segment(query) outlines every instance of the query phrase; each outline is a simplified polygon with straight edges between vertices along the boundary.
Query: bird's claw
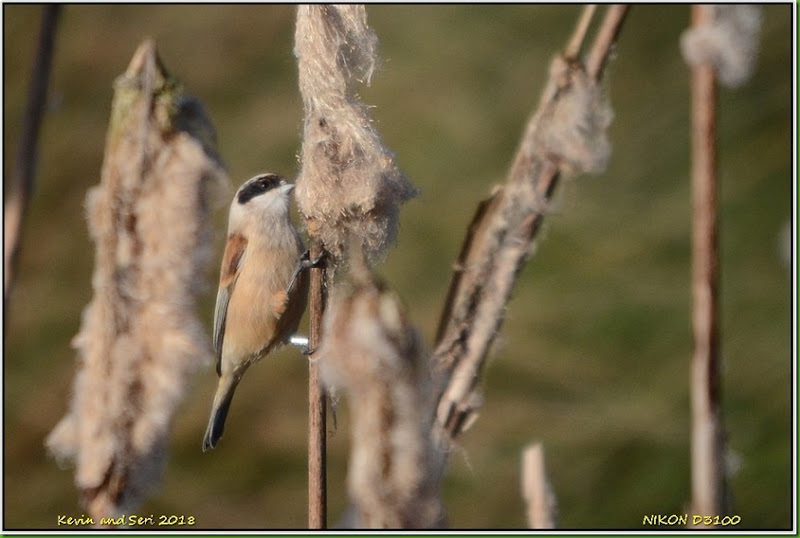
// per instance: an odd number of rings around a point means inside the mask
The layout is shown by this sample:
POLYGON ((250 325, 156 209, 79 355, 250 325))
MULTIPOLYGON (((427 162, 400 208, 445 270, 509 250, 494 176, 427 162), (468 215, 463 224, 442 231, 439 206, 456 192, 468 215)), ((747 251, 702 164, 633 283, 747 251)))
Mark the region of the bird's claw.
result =
POLYGON ((300 260, 300 264, 301 270, 309 269, 314 268, 325 268, 327 259, 327 252, 324 251, 312 261, 309 250, 305 250, 301 256, 300 260))

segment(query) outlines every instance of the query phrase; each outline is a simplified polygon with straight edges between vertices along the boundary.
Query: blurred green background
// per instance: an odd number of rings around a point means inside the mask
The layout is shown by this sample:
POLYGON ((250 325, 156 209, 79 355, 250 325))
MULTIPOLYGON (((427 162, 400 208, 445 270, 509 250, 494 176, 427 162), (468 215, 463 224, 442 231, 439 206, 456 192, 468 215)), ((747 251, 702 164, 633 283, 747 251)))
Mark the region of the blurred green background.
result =
MULTIPOLYGON (((517 284, 500 338, 485 372, 485 405, 452 457, 443 494, 454 528, 518 528, 526 526, 519 482, 520 453, 528 442, 543 441, 563 528, 641 528, 643 515, 684 513, 689 500, 690 220, 688 141, 688 76, 677 43, 690 18, 687 5, 636 5, 629 14, 606 79, 616 117, 610 131, 615 153, 606 174, 563 182, 536 251, 517 284)), ((70 470, 59 470, 42 441, 64 413, 71 391, 76 357, 69 344, 89 300, 93 253, 81 209, 87 189, 98 182, 113 84, 144 36, 155 37, 165 64, 207 108, 217 128, 220 149, 235 186, 258 171, 297 174, 302 115, 293 53, 293 6, 69 5, 64 9, 57 38, 49 107, 44 121, 36 189, 26 224, 17 283, 6 312, 4 352, 4 526, 23 529, 55 527, 57 515, 81 516, 70 470)), ((504 177, 524 125, 543 87, 550 57, 564 45, 581 9, 579 5, 441 6, 368 6, 369 21, 379 37, 383 67, 360 93, 406 174, 423 194, 403 207, 398 243, 379 270, 405 300, 429 347, 464 230, 478 201, 504 177)), ((743 529, 787 528, 792 518, 792 379, 791 272, 787 254, 792 208, 792 7, 765 5, 758 68, 746 86, 720 92, 721 244, 725 422, 729 433, 733 499, 743 529)), ((300 528, 306 525, 306 365, 295 350, 284 351, 252 369, 239 389, 223 443, 210 454, 199 450, 216 378, 209 363, 198 370, 175 417, 169 462, 161 489, 138 513, 195 516, 199 528, 300 528)), ((40 6, 4 4, 4 176, 12 168, 40 16, 40 6)), ((332 525, 344 509, 349 417, 343 404, 329 450, 329 506, 332 525)), ((214 261, 200 315, 210 329, 217 267, 214 261)), ((218 254, 224 234, 227 198, 215 215, 218 254)))

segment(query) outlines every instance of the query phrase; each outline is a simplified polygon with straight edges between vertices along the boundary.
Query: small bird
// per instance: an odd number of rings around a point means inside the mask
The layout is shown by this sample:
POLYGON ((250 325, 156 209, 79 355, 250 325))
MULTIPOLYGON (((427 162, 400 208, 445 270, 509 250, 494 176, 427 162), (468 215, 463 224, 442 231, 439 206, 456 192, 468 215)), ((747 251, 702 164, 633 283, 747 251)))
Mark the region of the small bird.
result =
POLYGON ((294 187, 277 174, 266 173, 251 178, 238 189, 230 208, 227 241, 222 260, 213 329, 213 344, 216 354, 216 371, 220 377, 203 443, 203 451, 214 448, 222 436, 226 417, 236 388, 248 367, 288 341, 296 330, 306 308, 308 289, 308 273, 303 270, 311 266, 301 240, 291 222, 289 214, 289 194, 294 187))

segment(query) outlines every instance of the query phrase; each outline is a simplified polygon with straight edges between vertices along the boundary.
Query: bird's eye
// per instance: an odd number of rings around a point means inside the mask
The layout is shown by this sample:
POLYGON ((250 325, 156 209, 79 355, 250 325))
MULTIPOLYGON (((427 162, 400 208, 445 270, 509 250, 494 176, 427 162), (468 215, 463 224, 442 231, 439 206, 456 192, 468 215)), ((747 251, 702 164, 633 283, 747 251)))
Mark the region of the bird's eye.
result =
POLYGON ((260 180, 261 187, 265 190, 269 190, 278 186, 280 182, 280 177, 276 175, 268 175, 260 180))

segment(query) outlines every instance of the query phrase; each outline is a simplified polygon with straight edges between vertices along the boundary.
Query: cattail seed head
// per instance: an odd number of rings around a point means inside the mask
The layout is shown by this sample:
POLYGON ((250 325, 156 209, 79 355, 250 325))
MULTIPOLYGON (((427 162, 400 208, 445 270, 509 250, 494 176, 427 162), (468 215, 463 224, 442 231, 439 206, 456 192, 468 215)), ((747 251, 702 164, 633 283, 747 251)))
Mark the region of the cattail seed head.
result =
POLYGON ((302 5, 298 7, 295 40, 295 54, 298 60, 300 90, 303 97, 305 113, 301 171, 295 193, 299 208, 309 222, 309 234, 320 239, 328 252, 340 259, 351 236, 359 241, 372 259, 379 258, 396 239, 400 205, 418 193, 396 165, 394 154, 384 143, 376 129, 365 105, 360 102, 355 92, 356 83, 368 83, 377 64, 377 38, 368 26, 364 5, 302 5))
POLYGON ((761 7, 756 5, 739 4, 735 5, 710 5, 706 7, 712 11, 711 22, 693 27, 685 31, 681 38, 680 44, 682 52, 687 63, 692 66, 704 63, 712 65, 721 83, 728 87, 738 87, 750 78, 755 69, 758 50, 758 37, 761 25, 761 7))
POLYGON ((419 337, 398 297, 371 273, 359 248, 351 252, 347 283, 337 288, 325 316, 322 341, 318 354, 325 359, 320 363, 325 384, 343 389, 351 405, 352 445, 348 473, 348 492, 356 513, 353 525, 370 528, 419 528, 439 525, 443 511, 438 495, 438 453, 431 435, 432 382, 419 337))
POLYGON ((59 462, 74 461, 76 484, 92 518, 113 517, 133 509, 158 485, 166 454, 171 418, 184 392, 189 373, 211 355, 203 327, 195 312, 195 304, 210 256, 210 202, 228 181, 214 150, 214 130, 198 102, 183 96, 177 83, 164 70, 151 40, 140 45, 125 74, 116 81, 101 181, 85 198, 89 232, 96 246, 92 300, 83 312, 80 330, 72 342, 78 353, 78 367, 70 409, 45 442, 59 462))

